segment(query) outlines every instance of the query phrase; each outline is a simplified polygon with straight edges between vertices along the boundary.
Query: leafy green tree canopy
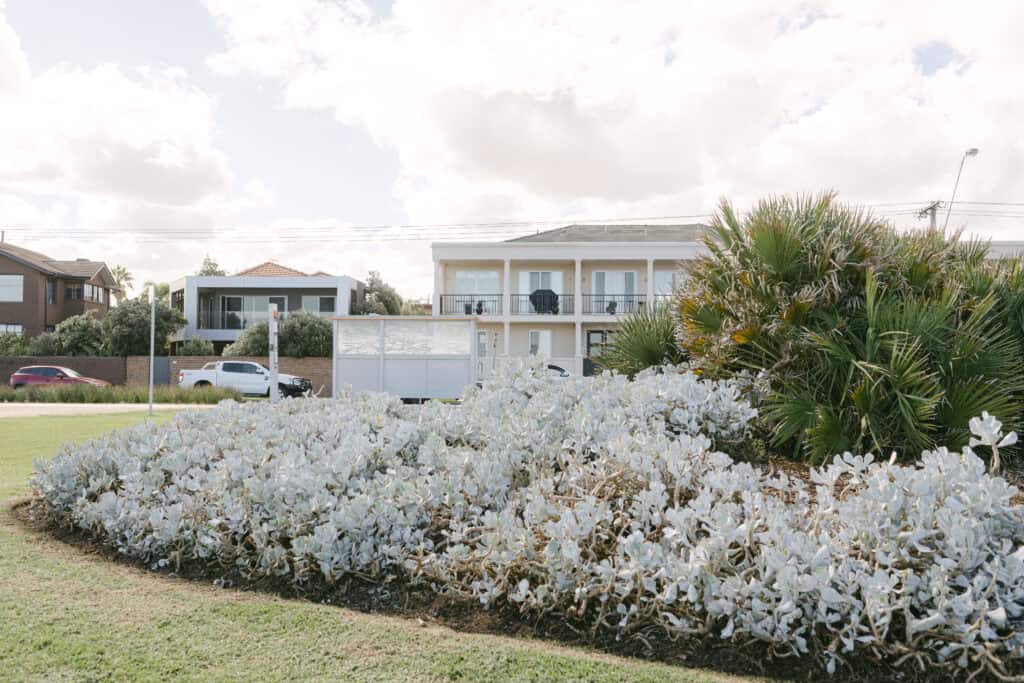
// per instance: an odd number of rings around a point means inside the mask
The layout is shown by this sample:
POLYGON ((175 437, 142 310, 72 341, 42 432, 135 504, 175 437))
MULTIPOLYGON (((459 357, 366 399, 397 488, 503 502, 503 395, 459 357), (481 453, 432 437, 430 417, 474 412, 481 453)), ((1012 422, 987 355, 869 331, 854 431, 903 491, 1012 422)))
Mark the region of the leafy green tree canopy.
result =
MULTIPOLYGON (((105 343, 104 324, 91 311, 67 318, 56 326, 55 334, 59 347, 65 354, 77 356, 95 356, 102 355, 105 350, 105 343)), ((118 310, 120 306, 110 310, 118 310)))
MULTIPOLYGON (((103 323, 103 327, 107 336, 109 353, 116 356, 148 355, 150 348, 150 325, 151 303, 142 296, 126 301, 109 311, 103 323)), ((167 305, 162 299, 158 298, 156 304, 155 347, 159 354, 166 350, 168 337, 186 324, 186 319, 176 310, 167 305)))
MULTIPOLYGON (((286 357, 330 357, 333 334, 330 322, 322 317, 306 312, 292 313, 280 322, 278 331, 279 355, 286 357)), ((237 341, 225 348, 223 356, 267 356, 269 352, 269 331, 267 322, 261 322, 243 331, 237 341)))
POLYGON ((364 300, 354 304, 352 308, 352 314, 357 315, 365 314, 398 315, 402 313, 402 299, 395 289, 385 282, 377 271, 370 271, 365 288, 364 300))
POLYGON ((202 276, 222 276, 226 275, 226 271, 212 258, 207 254, 204 259, 197 275, 202 276))
POLYGON ((180 345, 177 351, 177 355, 184 356, 210 356, 215 355, 215 347, 211 341, 198 337, 193 337, 180 345))

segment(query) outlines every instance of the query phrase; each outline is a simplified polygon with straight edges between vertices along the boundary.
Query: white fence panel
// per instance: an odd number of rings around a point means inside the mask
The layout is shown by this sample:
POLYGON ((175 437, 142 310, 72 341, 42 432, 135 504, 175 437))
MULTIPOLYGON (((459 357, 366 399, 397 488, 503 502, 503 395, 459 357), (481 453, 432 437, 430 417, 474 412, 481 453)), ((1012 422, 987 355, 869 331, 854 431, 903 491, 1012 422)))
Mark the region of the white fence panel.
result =
POLYGON ((404 398, 457 398, 478 379, 478 371, 475 318, 453 317, 424 317, 360 316, 334 318, 334 387, 340 387, 347 384, 360 391, 383 391, 404 398))

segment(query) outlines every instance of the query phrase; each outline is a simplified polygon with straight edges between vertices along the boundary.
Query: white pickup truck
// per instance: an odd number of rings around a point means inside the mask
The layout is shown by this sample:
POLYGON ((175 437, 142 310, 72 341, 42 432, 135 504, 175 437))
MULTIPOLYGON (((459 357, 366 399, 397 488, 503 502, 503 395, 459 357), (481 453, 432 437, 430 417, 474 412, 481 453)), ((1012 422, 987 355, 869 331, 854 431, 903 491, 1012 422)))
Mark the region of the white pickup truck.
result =
MULTIPOLYGON (((178 377, 179 385, 184 388, 191 387, 214 386, 235 389, 244 394, 253 395, 269 396, 270 388, 270 371, 261 364, 247 361, 222 361, 208 363, 198 370, 181 370, 178 377)), ((309 379, 286 374, 278 373, 278 386, 282 396, 299 396, 312 389, 312 383, 309 379)))

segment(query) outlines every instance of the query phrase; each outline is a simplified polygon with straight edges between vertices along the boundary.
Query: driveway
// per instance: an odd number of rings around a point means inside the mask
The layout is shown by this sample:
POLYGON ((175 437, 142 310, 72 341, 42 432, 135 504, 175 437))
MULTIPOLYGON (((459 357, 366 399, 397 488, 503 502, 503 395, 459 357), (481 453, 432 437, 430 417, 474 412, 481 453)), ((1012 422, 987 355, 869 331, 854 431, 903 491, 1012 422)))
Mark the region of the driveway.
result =
MULTIPOLYGON (((148 411, 148 404, 125 403, 15 403, 0 403, 0 418, 46 416, 64 416, 143 412, 148 411)), ((154 411, 194 409, 205 409, 212 408, 216 404, 153 404, 154 411)))

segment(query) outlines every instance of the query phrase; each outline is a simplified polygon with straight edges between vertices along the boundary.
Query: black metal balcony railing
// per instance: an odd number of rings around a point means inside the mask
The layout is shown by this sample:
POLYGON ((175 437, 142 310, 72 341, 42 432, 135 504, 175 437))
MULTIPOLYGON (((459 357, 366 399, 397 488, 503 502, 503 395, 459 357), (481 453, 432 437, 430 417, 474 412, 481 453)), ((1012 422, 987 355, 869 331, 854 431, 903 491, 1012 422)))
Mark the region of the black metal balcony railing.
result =
POLYGON ((500 315, 502 310, 502 294, 444 294, 440 296, 441 315, 500 315))
POLYGON ((634 312, 644 305, 646 300, 646 294, 583 294, 583 315, 620 315, 634 312))
POLYGON ((572 315, 574 311, 574 296, 570 294, 555 294, 551 292, 538 291, 531 294, 516 294, 510 295, 511 314, 516 315, 572 315))

